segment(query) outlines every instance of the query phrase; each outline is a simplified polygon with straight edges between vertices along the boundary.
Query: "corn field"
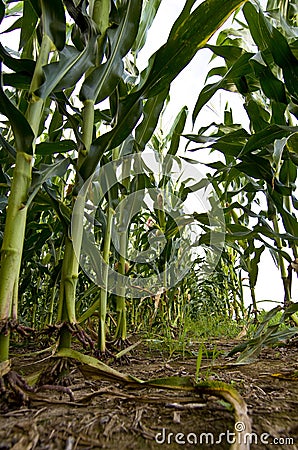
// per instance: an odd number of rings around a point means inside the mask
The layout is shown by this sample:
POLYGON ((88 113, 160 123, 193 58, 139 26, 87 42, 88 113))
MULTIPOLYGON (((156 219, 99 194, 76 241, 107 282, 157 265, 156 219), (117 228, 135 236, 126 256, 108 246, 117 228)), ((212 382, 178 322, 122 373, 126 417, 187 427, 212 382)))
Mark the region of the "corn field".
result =
MULTIPOLYGON (((188 330, 210 322, 236 330, 233 337, 245 329, 244 337, 229 353, 240 364, 256 361, 265 347, 297 339, 298 307, 291 284, 298 271, 298 234, 296 186, 298 159, 298 8, 294 1, 272 0, 265 2, 238 0, 187 0, 172 27, 167 40, 150 58, 145 69, 139 70, 139 58, 162 0, 0 0, 1 37, 0 42, 0 211, 1 264, 0 270, 0 390, 6 402, 13 397, 20 404, 28 404, 45 385, 74 397, 64 382, 72 364, 77 364, 84 376, 126 384, 134 388, 155 387, 215 395, 233 406, 235 422, 242 420, 251 432, 251 423, 244 400, 233 386, 220 381, 200 380, 200 368, 205 346, 198 344, 195 377, 169 377, 145 381, 113 368, 116 363, 127 364, 137 348, 145 342, 159 342, 172 354, 178 349, 190 352, 188 330), (192 112, 186 104, 179 112, 168 131, 163 128, 163 119, 168 106, 172 83, 202 49, 209 49, 210 61, 204 87, 192 86, 196 102, 192 112), (255 285, 263 278, 262 257, 267 251, 273 259, 284 291, 278 305, 266 312, 259 308, 255 285), (27 377, 14 368, 14 354, 33 346, 34 352, 50 351, 50 366, 35 377, 27 377), (215 97, 224 90, 230 94, 219 115, 223 120, 202 126, 202 118, 215 97), (235 96, 240 99, 247 124, 239 123, 232 104, 235 96), (197 169, 202 154, 210 156, 203 158, 204 172, 197 169)), ((212 339, 212 331, 202 331, 196 337, 207 345, 212 339)), ((247 444, 238 444, 233 449, 250 448, 247 444)))

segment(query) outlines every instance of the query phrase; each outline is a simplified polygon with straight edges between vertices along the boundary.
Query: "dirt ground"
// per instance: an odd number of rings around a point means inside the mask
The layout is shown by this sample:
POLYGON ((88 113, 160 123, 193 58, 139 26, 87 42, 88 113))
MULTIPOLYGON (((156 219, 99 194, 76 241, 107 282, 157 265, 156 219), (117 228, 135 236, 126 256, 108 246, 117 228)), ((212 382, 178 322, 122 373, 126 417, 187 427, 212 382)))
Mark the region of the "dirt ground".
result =
MULTIPOLYGON (((195 394, 191 392, 146 388, 133 389, 113 381, 93 380, 84 378, 77 364, 72 367, 70 375, 70 387, 74 395, 74 401, 65 393, 49 390, 42 392, 43 400, 33 399, 29 405, 20 407, 13 403, 7 404, 0 400, 0 450, 57 450, 118 449, 122 450, 181 449, 228 449, 232 443, 235 421, 229 404, 215 396, 195 394)), ((297 344, 273 349, 264 349, 256 362, 246 365, 234 365, 236 357, 228 358, 223 354, 233 347, 233 342, 216 341, 209 345, 223 351, 215 361, 203 360, 200 372, 202 379, 220 380, 233 385, 245 400, 252 423, 251 450, 271 449, 298 450, 298 369, 297 344)), ((142 344, 132 354, 129 365, 112 365, 121 372, 133 375, 144 380, 169 376, 196 376, 196 357, 190 353, 184 356, 176 355, 169 359, 159 351, 151 351, 142 344)), ((13 357, 13 368, 24 376, 41 367, 45 369, 48 360, 41 361, 47 354, 13 357)))

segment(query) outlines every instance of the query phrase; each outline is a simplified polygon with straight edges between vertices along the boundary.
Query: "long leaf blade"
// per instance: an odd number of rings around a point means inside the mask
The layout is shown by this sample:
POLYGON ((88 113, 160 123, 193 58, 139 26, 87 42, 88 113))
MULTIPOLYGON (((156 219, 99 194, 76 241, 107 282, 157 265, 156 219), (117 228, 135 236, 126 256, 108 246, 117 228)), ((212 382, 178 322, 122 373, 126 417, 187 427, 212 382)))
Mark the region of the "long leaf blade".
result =
POLYGON ((176 26, 174 24, 174 30, 171 31, 168 41, 150 58, 149 66, 141 75, 142 79, 140 88, 146 97, 154 96, 170 84, 181 71, 191 60, 200 48, 204 46, 210 38, 232 13, 246 1, 233 0, 224 2, 217 0, 209 0, 202 3, 190 14, 176 26))
POLYGON ((64 8, 61 0, 50 0, 52 1, 45 0, 41 0, 43 31, 51 40, 59 51, 64 48, 66 37, 66 21, 64 8))
MULTIPOLYGON (((24 116, 14 105, 9 99, 6 95, 3 90, 2 81, 2 76, 0 76, 0 112, 8 118, 14 133, 16 150, 24 152, 30 155, 34 154, 33 153, 33 146, 34 134, 31 127, 28 122, 24 116)), ((2 64, 0 60, 0 74, 2 74, 2 64)))
POLYGON ((142 4, 142 0, 132 0, 126 3, 124 11, 122 13, 122 19, 116 30, 110 28, 107 33, 111 44, 111 53, 108 59, 105 63, 94 69, 83 84, 80 94, 80 99, 83 101, 90 99, 98 102, 102 101, 112 93, 116 87, 122 75, 124 66, 123 65, 122 59, 127 53, 131 47, 136 37, 141 13, 142 4))

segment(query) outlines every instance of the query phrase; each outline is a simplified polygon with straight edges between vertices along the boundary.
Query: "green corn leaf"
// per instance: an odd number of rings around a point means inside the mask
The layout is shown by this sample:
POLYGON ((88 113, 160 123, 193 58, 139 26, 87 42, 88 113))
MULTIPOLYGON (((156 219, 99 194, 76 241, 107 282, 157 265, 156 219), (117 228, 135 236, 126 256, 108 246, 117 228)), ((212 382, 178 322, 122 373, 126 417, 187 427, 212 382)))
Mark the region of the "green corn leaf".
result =
POLYGON ((196 1, 197 0, 186 0, 185 4, 181 13, 177 19, 176 20, 171 30, 171 32, 169 36, 169 40, 173 35, 175 35, 181 26, 183 26, 183 24, 189 17, 191 13, 191 10, 194 5, 196 1))
POLYGON ((80 173, 83 179, 87 179, 92 174, 103 154, 116 147, 122 143, 129 135, 136 125, 142 114, 142 102, 138 94, 131 94, 122 101, 119 106, 119 113, 118 122, 114 129, 109 132, 102 135, 94 141, 87 156, 84 161, 80 169, 80 173))
POLYGON ((270 49, 272 53, 274 59, 277 65, 279 65, 282 69, 285 82, 287 88, 290 93, 291 94, 298 99, 298 61, 293 54, 290 47, 287 42, 285 38, 278 30, 274 29, 271 41, 270 40, 271 45, 270 49))
POLYGON ((142 341, 140 340, 136 342, 135 343, 130 345, 126 348, 122 350, 115 355, 115 358, 116 360, 121 358, 126 355, 139 345, 142 341))
POLYGON ((201 344, 199 348, 199 349, 196 361, 196 375, 195 377, 197 383, 199 379, 199 377, 201 366, 203 354, 203 344, 201 344))
POLYGON ((31 76, 25 73, 20 72, 16 74, 15 73, 11 73, 3 74, 3 84, 6 86, 11 86, 17 89, 20 89, 29 90, 30 85, 32 80, 31 76))
POLYGON ((23 18, 24 17, 19 17, 13 24, 3 31, 2 30, 1 34, 8 33, 17 29, 18 29, 22 28, 23 18))
POLYGON ((27 73, 31 77, 32 77, 34 72, 35 66, 35 61, 28 59, 18 59, 11 56, 7 50, 3 47, 1 43, 0 44, 0 56, 3 61, 3 62, 7 67, 15 72, 27 73))
POLYGON ((122 59, 127 53, 131 47, 136 37, 141 13, 142 4, 142 0, 132 0, 124 2, 125 7, 118 12, 121 14, 122 20, 116 29, 109 29, 107 33, 110 44, 110 54, 106 62, 95 68, 87 78, 83 84, 80 94, 80 99, 83 101, 90 99, 96 101, 96 103, 100 102, 110 95, 116 87, 122 75, 124 68, 122 59))
POLYGON ((32 190, 29 197, 27 203, 27 207, 31 204, 34 198, 42 185, 48 180, 54 177, 61 177, 65 175, 66 171, 71 163, 71 159, 69 158, 60 160, 54 164, 48 165, 42 165, 38 171, 33 173, 31 189, 32 190))
POLYGON ((143 7, 142 14, 137 36, 132 47, 132 52, 136 54, 142 49, 145 44, 146 40, 147 33, 152 24, 162 0, 151 0, 143 2, 143 7))
POLYGON ((180 142, 181 136, 183 132, 187 118, 188 109, 185 105, 179 113, 176 118, 170 131, 168 137, 167 135, 167 140, 170 140, 170 147, 167 153, 169 155, 176 155, 177 151, 178 151, 180 142))
MULTIPOLYGON (((227 224, 227 230, 228 232, 226 236, 226 241, 245 240, 259 239, 262 243, 263 241, 261 237, 262 235, 269 238, 273 240, 274 239, 279 238, 293 242, 298 240, 298 238, 293 234, 289 233, 277 233, 272 230, 268 229, 268 227, 260 226, 256 226, 251 230, 244 226, 236 224, 227 224)), ((206 241, 202 236, 202 243, 206 241)), ((289 256, 285 259, 289 260, 289 256)))
POLYGON ((130 134, 127 138, 121 145, 119 149, 119 153, 118 158, 121 158, 127 155, 132 154, 134 150, 135 140, 132 134, 130 134))
POLYGON ((52 234, 51 228, 47 226, 42 228, 39 223, 34 222, 30 222, 27 229, 26 244, 26 250, 25 254, 24 261, 30 259, 32 256, 32 251, 40 251, 52 234))
POLYGON ((122 76, 124 70, 124 66, 123 61, 119 55, 115 55, 112 61, 110 59, 105 63, 94 69, 83 84, 80 94, 80 100, 83 102, 89 99, 94 100, 95 103, 99 103, 112 94, 120 80, 122 76))
POLYGON ((298 99, 298 61, 295 57, 285 37, 275 28, 271 24, 261 11, 258 12, 252 4, 249 2, 244 6, 243 11, 247 21, 254 40, 261 51, 264 50, 269 49, 276 64, 282 68, 286 86, 289 92, 298 99))
POLYGON ((267 337, 265 341, 265 345, 270 346, 276 345, 277 344, 281 342, 284 343, 290 342, 288 341, 295 336, 297 336, 298 331, 298 327, 288 327, 290 328, 282 329, 272 333, 271 335, 267 337))
POLYGON ((298 224, 297 219, 293 214, 286 210, 283 204, 283 197, 274 190, 271 190, 270 194, 269 194, 277 210, 281 216, 285 230, 290 234, 294 236, 298 236, 298 224))
POLYGON ((287 142, 287 148, 289 151, 290 152, 294 153, 298 153, 298 132, 295 132, 288 137, 287 142))
POLYGON ((273 101, 272 104, 271 123, 275 123, 286 126, 287 124, 287 117, 286 113, 287 105, 284 103, 277 102, 273 101))
MULTIPOLYGON (((215 381, 206 381, 197 383, 192 377, 183 377, 175 376, 162 378, 152 379, 145 381, 130 375, 124 374, 112 368, 95 358, 83 354, 71 349, 62 349, 53 356, 60 358, 71 358, 81 363, 79 367, 85 377, 98 380, 105 379, 111 381, 115 381, 130 385, 135 388, 145 389, 144 387, 152 387, 160 389, 180 390, 194 392, 197 394, 205 394, 214 395, 224 399, 233 406, 236 421, 240 420, 244 422, 246 431, 250 433, 251 427, 249 418, 247 415, 247 410, 246 403, 236 390, 226 383, 215 381)), ((2 372, 5 373, 10 369, 3 366, 2 372)))
POLYGON ((130 134, 140 118, 142 111, 142 100, 157 95, 169 86, 171 82, 190 61, 196 53, 208 40, 224 22, 234 10, 241 6, 246 1, 234 0, 224 3, 220 0, 208 0, 199 5, 193 12, 182 19, 178 17, 168 40, 150 59, 148 68, 142 73, 140 85, 130 94, 120 102, 117 123, 113 130, 99 137, 95 142, 80 169, 83 179, 88 178, 96 167, 103 153, 121 144, 130 134))
POLYGON ((34 9, 29 1, 25 1, 24 3, 23 14, 21 18, 22 23, 21 24, 21 32, 20 37, 19 50, 23 48, 32 37, 36 28, 37 24, 39 18, 34 9))
POLYGON ((289 187, 281 184, 277 179, 272 168, 270 163, 267 159, 260 157, 256 155, 249 156, 243 157, 243 161, 234 166, 235 168, 241 172, 249 176, 259 180, 265 180, 270 187, 274 182, 274 188, 278 195, 290 195, 292 189, 289 187))
POLYGON ((58 108, 56 108, 52 116, 52 118, 49 126, 48 135, 48 141, 52 143, 57 142, 61 139, 63 130, 63 118, 61 113, 58 108))
MULTIPOLYGON (((2 81, 2 76, 0 82, 0 111, 3 115, 7 117, 13 130, 15 140, 15 144, 16 150, 32 155, 33 153, 33 146, 34 134, 29 124, 24 116, 14 105, 9 99, 6 95, 3 90, 2 81)), ((0 74, 2 74, 2 64, 0 60, 0 74)))
POLYGON ((267 331, 262 335, 250 341, 246 348, 241 354, 238 358, 237 361, 238 364, 246 364, 251 363, 257 359, 261 352, 264 346, 267 339, 278 329, 279 325, 275 325, 275 326, 270 327, 269 326, 267 331))
POLYGON ((276 139, 274 142, 274 147, 272 157, 273 166, 276 172, 278 173, 281 165, 283 153, 285 148, 287 139, 285 138, 281 138, 283 139, 276 139))
MULTIPOLYGON (((241 47, 236 46, 232 45, 221 45, 217 46, 208 44, 205 47, 209 49, 216 55, 221 57, 225 59, 227 64, 228 63, 230 65, 236 62, 240 57, 244 51, 241 47)), ((210 76, 209 74, 208 77, 210 76)))
POLYGON ((90 33, 91 30, 94 26, 90 17, 86 12, 86 2, 75 0, 63 0, 67 10, 70 16, 71 16, 81 33, 82 37, 90 33))
POLYGON ((250 137, 249 133, 245 129, 240 129, 227 134, 223 136, 217 140, 212 144, 212 148, 221 151, 223 154, 238 157, 241 153, 245 144, 250 137))
POLYGON ((1 23, 5 15, 5 4, 4 6, 3 0, 0 0, 0 23, 1 23))
POLYGON ((59 154, 68 152, 73 150, 77 150, 77 145, 74 141, 70 140, 61 140, 63 141, 53 142, 43 142, 37 145, 36 146, 36 154, 45 156, 46 155, 51 155, 55 153, 59 153, 59 154))
POLYGON ((259 79, 263 91, 266 96, 274 101, 287 104, 286 92, 283 82, 276 78, 273 74, 269 67, 265 66, 259 63, 253 58, 251 62, 254 68, 255 72, 259 79))
POLYGON ((261 335, 266 328, 270 321, 271 320, 275 317, 277 313, 281 311, 281 306, 277 306, 267 312, 266 313, 262 321, 258 327, 255 333, 255 337, 261 336, 261 335))
MULTIPOLYGON (((138 89, 147 97, 153 96, 160 92, 165 87, 173 81, 173 80, 190 61, 200 48, 202 48, 214 33, 219 28, 235 9, 242 5, 245 1, 234 0, 222 3, 217 0, 209 0, 202 3, 191 13, 183 11, 177 20, 172 29, 168 40, 150 59, 148 68, 143 71, 141 75, 141 83, 138 89)), ((186 2, 190 6, 192 2, 186 2)))
POLYGON ((289 318, 294 314, 298 312, 298 302, 294 302, 296 303, 293 303, 288 307, 285 309, 283 317, 282 316, 281 321, 285 320, 285 319, 289 318))
POLYGON ((253 53, 245 53, 239 57, 239 58, 222 78, 218 82, 210 84, 205 86, 200 93, 194 109, 193 116, 193 121, 194 123, 198 115, 202 108, 211 98, 219 89, 225 89, 228 83, 234 83, 240 78, 251 73, 252 71, 252 67, 250 61, 253 56, 253 53))
POLYGON ((94 374, 94 377, 106 379, 121 382, 132 383, 133 379, 129 375, 125 375, 112 368, 95 358, 81 353, 77 351, 70 349, 60 349, 58 353, 55 356, 59 358, 64 357, 75 359, 81 363, 80 369, 84 375, 87 375, 92 378, 92 374, 94 374))
POLYGON ((5 149, 10 158, 15 162, 16 152, 15 148, 8 143, 4 138, 0 132, 0 145, 1 145, 3 149, 5 149))
POLYGON ((35 14, 39 17, 41 17, 42 12, 41 9, 40 1, 38 0, 28 0, 30 3, 32 7, 35 12, 35 14))
POLYGON ((251 127, 255 133, 257 133, 264 129, 268 127, 270 120, 270 116, 269 112, 265 109, 261 102, 251 98, 251 99, 246 102, 244 106, 245 109, 249 117, 251 125, 251 127))
MULTIPOLYGON (((64 228, 66 233, 68 233, 68 231, 71 221, 71 215, 72 213, 70 209, 67 205, 63 203, 59 200, 57 198, 56 192, 53 190, 45 183, 43 186, 43 188, 46 192, 48 196, 49 202, 59 218, 64 228)), ((41 196, 43 204, 46 204, 48 208, 48 202, 41 196)), ((37 196, 40 196, 40 193, 37 193, 37 196)))
POLYGON ((143 119, 136 129, 135 136, 140 150, 143 150, 150 139, 157 125, 159 118, 161 112, 164 106, 164 104, 169 92, 169 89, 166 89, 158 95, 152 98, 149 98, 146 102, 143 111, 143 119))
POLYGON ((284 184, 295 183, 297 178, 297 165, 294 164, 291 159, 285 159, 282 164, 279 175, 279 178, 280 182, 284 184))
POLYGON ((61 51, 64 48, 66 36, 66 21, 64 8, 62 0, 40 0, 42 15, 43 32, 49 37, 54 44, 57 49, 61 51))
POLYGON ((249 139, 245 146, 244 146, 243 150, 239 156, 241 156, 254 151, 261 148, 273 143, 276 139, 280 139, 298 131, 298 127, 291 127, 274 124, 273 125, 269 125, 265 128, 257 133, 253 134, 249 139))
POLYGON ((69 46, 65 46, 63 50, 60 53, 60 58, 59 62, 51 63, 43 67, 43 69, 45 76, 45 81, 36 92, 39 97, 44 99, 48 97, 51 92, 56 91, 58 92, 74 86, 88 69, 93 66, 95 58, 94 48, 96 40, 96 36, 94 34, 82 52, 78 51, 75 47, 69 46))
POLYGON ((270 32, 268 29, 268 24, 271 29, 270 24, 261 20, 261 16, 262 12, 255 9, 255 8, 250 1, 243 6, 243 12, 248 23, 250 32, 254 41, 260 50, 262 51, 266 50, 268 46, 268 42, 270 38, 270 32))
POLYGON ((251 259, 251 269, 249 274, 250 284, 253 287, 255 287, 257 280, 259 268, 259 264, 261 256, 261 255, 265 249, 265 247, 263 244, 261 247, 257 248, 255 248, 255 255, 253 259, 251 259))

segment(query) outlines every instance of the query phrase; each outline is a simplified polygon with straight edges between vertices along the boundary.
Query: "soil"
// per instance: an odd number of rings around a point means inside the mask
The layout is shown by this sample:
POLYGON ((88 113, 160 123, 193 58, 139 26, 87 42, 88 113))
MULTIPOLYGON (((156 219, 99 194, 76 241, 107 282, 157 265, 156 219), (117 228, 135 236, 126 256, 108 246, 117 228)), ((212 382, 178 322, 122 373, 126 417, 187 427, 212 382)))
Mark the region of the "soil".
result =
MULTIPOLYGON (((74 401, 65 393, 49 389, 40 393, 40 398, 34 398, 25 406, 0 401, 0 450, 56 450, 119 449, 123 450, 180 449, 228 449, 233 439, 235 420, 229 404, 215 396, 200 395, 185 391, 173 391, 142 387, 134 389, 114 381, 96 380, 83 377, 78 364, 74 364, 69 375, 71 389, 74 395, 74 401)), ((252 423, 251 450, 274 449, 298 450, 298 371, 297 344, 273 349, 264 349, 256 362, 245 365, 235 365, 236 357, 228 358, 224 355, 237 343, 233 342, 215 341, 209 346, 222 351, 217 360, 203 360, 200 369, 201 379, 218 380, 232 384, 245 400, 252 423)), ((148 350, 142 343, 132 354, 129 365, 112 364, 114 368, 123 373, 133 375, 144 380, 170 376, 196 376, 196 356, 190 352, 183 356, 175 354, 170 358, 157 351, 148 350)), ((13 369, 25 376, 41 369, 45 370, 49 361, 46 354, 13 357, 13 369)))

